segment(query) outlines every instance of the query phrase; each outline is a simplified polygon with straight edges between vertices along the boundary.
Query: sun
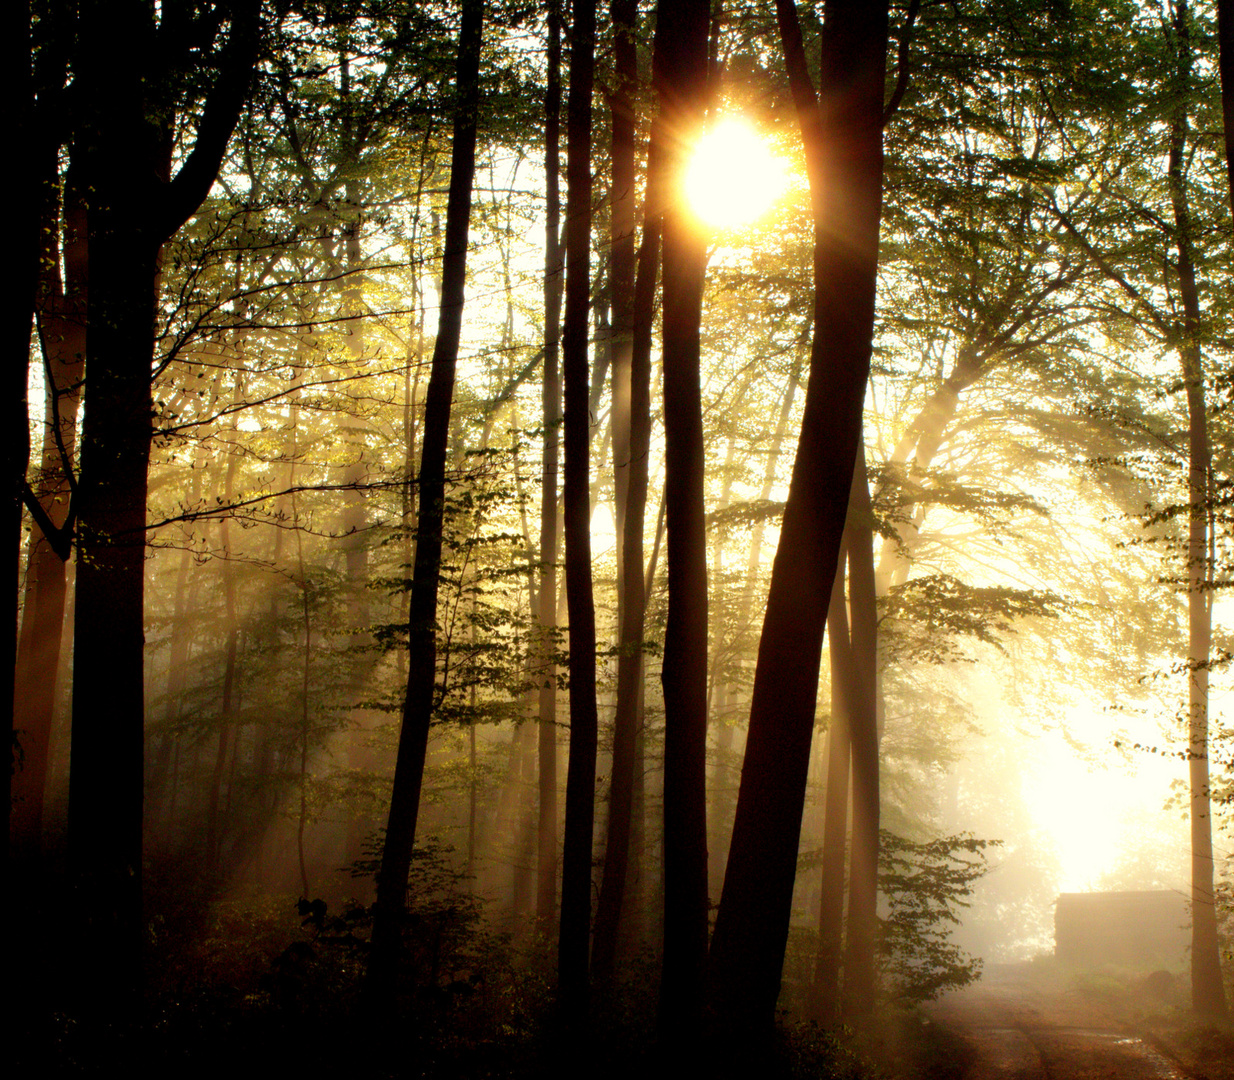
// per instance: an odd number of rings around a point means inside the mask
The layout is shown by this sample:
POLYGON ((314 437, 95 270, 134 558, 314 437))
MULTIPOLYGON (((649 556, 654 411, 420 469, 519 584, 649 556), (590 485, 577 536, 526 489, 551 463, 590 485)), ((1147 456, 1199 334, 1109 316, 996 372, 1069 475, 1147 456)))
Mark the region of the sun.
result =
POLYGON ((715 230, 735 229, 754 221, 770 208, 787 187, 787 164, 774 153, 766 141, 745 121, 730 118, 722 120, 700 138, 684 177, 684 189, 687 201, 695 214, 715 230))

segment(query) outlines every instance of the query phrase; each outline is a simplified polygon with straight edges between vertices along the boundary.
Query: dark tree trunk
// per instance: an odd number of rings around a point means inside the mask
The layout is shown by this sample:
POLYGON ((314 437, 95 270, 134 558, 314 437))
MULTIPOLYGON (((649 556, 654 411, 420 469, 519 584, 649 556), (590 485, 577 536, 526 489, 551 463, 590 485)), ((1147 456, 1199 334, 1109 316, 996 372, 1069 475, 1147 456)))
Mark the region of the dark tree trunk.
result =
MULTIPOLYGON (((637 80, 636 0, 614 0, 610 11, 614 28, 615 86, 612 96, 612 224, 611 273, 613 308, 612 369, 612 419, 615 478, 615 525, 620 542, 618 612, 620 644, 608 821, 603 874, 597 908, 592 960, 596 982, 608 982, 613 975, 624 908, 630 843, 638 717, 638 690, 642 675, 642 641, 645 607, 643 589, 643 528, 648 478, 649 355, 635 344, 635 296, 641 292, 651 299, 645 280, 636 282, 634 236, 635 145, 634 140, 634 91, 637 80)), ((655 264, 640 260, 639 273, 655 277, 655 264)), ((644 247, 651 232, 649 215, 645 214, 644 247)))
POLYGON ((1219 48, 1219 63, 1225 152, 1230 205, 1234 213, 1234 0, 1217 0, 1219 48))
POLYGON ((597 736, 595 619, 591 575, 589 465, 588 318, 590 291, 591 162, 592 94, 594 76, 595 0, 575 0, 572 20, 567 125, 566 289, 562 352, 565 399, 564 422, 565 461, 564 494, 565 575, 569 624, 569 669, 570 739, 567 774, 558 966, 558 1000, 564 1022, 577 1034, 587 1017, 592 853, 597 736))
POLYGON ((143 610, 147 465, 152 431, 150 387, 155 297, 160 249, 207 196, 245 98, 259 37, 256 0, 232 7, 227 45, 218 53, 221 68, 202 110, 194 145, 174 179, 169 179, 169 123, 174 107, 166 83, 149 68, 167 62, 152 8, 135 0, 122 3, 94 1, 81 4, 81 53, 76 67, 84 110, 80 137, 84 147, 84 189, 88 191, 89 333, 79 499, 68 858, 80 895, 84 990, 91 993, 106 985, 106 1000, 119 1008, 137 989, 140 975, 143 754, 143 610), (116 65, 117 54, 134 61, 116 65))
POLYGON ((815 221, 814 328, 803 424, 775 561, 757 663, 749 729, 730 855, 711 951, 713 1003, 717 1032, 729 1045, 744 1034, 760 1037, 771 1031, 787 936, 816 698, 824 623, 846 516, 871 353, 882 177, 882 119, 887 21, 887 4, 832 0, 825 7, 820 101, 810 84, 795 6, 790 0, 777 0, 777 12, 793 94, 802 127, 815 221))
POLYGON ((701 1015, 707 943, 707 854, 705 797, 707 688, 707 576, 703 493, 704 463, 699 365, 701 308, 706 252, 703 230, 677 193, 693 141, 701 131, 707 107, 710 0, 658 4, 653 69, 662 126, 666 201, 663 222, 663 337, 668 597, 662 681, 665 701, 664 831, 665 895, 664 959, 660 1001, 660 1036, 674 1043, 692 1040, 701 1015))
MULTIPOLYGON (((6 716, 5 730, 11 731, 11 754, 16 753, 17 734, 13 710, 20 580, 18 556, 21 548, 23 491, 30 453, 27 390, 31 330, 39 271, 41 214, 31 211, 42 203, 37 162, 46 155, 35 152, 35 166, 16 169, 15 204, 23 208, 15 225, 13 262, 17 268, 17 280, 10 285, 9 315, 5 320, 9 335, 5 399, 9 401, 6 426, 4 461, 9 492, 5 502, 10 568, 4 575, 3 596, 0 600, 0 645, 4 658, 0 666, 0 703, 6 716)), ((3 24, 6 66, 16 98, 13 107, 17 145, 27 149, 34 144, 36 132, 35 89, 32 67, 30 0, 20 0, 9 7, 3 24)), ((9 842, 12 824, 12 775, 15 760, 5 773, 3 799, 6 838, 4 872, 0 882, 7 898, 12 896, 9 877, 9 842)))
POLYGON ((398 949, 436 689, 437 607, 444 518, 445 476, 451 406, 462 325, 468 235, 475 164, 480 58, 484 0, 463 0, 456 74, 456 105, 444 245, 440 315, 426 399, 418 489, 418 516, 409 617, 408 676, 388 822, 379 875, 368 988, 375 1005, 384 1009, 393 1002, 398 949))
MULTIPOLYGON (((732 687, 725 690, 724 720, 717 734, 717 761, 714 774, 717 778, 711 793, 708 825, 711 838, 709 842, 709 875, 715 895, 719 895, 726 867, 736 793, 736 780, 739 775, 739 756, 732 750, 737 727, 735 716, 737 694, 732 687)), ((804 354, 799 350, 792 363, 768 454, 758 500, 765 504, 772 495, 784 442, 804 360, 804 354)), ((748 637, 762 557, 764 522, 760 519, 752 530, 745 571, 745 583, 733 624, 734 639, 744 640, 748 637)))
POLYGON ((557 776, 557 676, 555 631, 557 624, 557 563, 559 548, 557 497, 561 414, 561 382, 559 370, 559 343, 563 272, 560 248, 559 138, 561 95, 560 72, 561 46, 560 0, 548 0, 548 61, 546 99, 546 233, 544 301, 545 305, 543 395, 544 446, 541 490, 540 579, 538 621, 541 636, 538 751, 539 765, 537 918, 546 932, 556 911, 558 847, 557 776))

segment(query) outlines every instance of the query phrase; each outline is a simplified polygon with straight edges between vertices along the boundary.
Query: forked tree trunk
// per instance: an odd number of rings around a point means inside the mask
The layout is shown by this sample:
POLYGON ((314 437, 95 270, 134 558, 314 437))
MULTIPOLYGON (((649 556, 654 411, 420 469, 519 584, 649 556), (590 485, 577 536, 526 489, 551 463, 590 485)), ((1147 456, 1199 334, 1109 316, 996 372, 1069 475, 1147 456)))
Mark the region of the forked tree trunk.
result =
POLYGON ((570 739, 567 773, 558 964, 558 1006, 568 1030, 577 1035, 587 1019, 592 855, 597 734, 595 618, 591 574, 589 459, 588 317, 590 289, 591 162, 592 94, 594 76, 595 0, 575 0, 572 20, 567 123, 566 287, 562 350, 564 385, 564 513, 565 571, 569 629, 569 667, 570 739))
POLYGON ((716 1034, 726 1046, 740 1045, 743 1034, 763 1037, 771 1031, 787 937, 815 709, 824 624, 847 511, 871 352, 882 179, 882 118, 888 5, 857 0, 831 0, 826 4, 822 46, 822 96, 817 99, 810 80, 793 0, 777 0, 776 8, 794 99, 802 128, 815 222, 813 342, 802 429, 774 566, 756 670, 750 724, 729 861, 712 944, 711 983, 716 1034))
POLYGON ((440 315, 426 399, 419 481, 416 547, 409 610, 408 677, 385 842, 377 885, 377 900, 367 990, 378 1008, 388 1008, 393 1001, 400 930, 402 925, 436 685, 436 619, 444 518, 445 476, 451 406, 462 324, 468 234, 475 163, 483 0, 463 0, 456 74, 456 103, 444 248, 440 315))

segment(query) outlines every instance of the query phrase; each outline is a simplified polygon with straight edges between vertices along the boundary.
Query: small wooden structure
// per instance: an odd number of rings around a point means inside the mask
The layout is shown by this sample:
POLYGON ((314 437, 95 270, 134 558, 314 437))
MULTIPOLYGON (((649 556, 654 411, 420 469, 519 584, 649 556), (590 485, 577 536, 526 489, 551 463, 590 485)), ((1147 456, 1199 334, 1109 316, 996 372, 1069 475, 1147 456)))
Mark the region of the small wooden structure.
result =
POLYGON ((1190 936, 1190 912, 1186 898, 1179 893, 1168 891, 1123 891, 1112 892, 1064 893, 1057 898, 1055 913, 1055 955, 1059 960, 1076 965, 1097 965, 1110 964, 1138 968, 1178 968, 1186 965, 1190 936))

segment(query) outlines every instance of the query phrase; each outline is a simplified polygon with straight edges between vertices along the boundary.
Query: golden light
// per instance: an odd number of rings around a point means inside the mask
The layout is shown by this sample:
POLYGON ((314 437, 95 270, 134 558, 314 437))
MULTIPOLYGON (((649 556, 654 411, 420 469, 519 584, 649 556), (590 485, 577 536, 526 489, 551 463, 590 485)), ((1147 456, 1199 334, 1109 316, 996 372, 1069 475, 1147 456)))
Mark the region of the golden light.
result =
POLYGON ((684 178, 684 188, 687 201, 695 214, 715 229, 734 229, 750 223, 766 212, 785 190, 788 180, 786 163, 774 153, 769 144, 749 124, 737 119, 724 119, 700 138, 684 178))

